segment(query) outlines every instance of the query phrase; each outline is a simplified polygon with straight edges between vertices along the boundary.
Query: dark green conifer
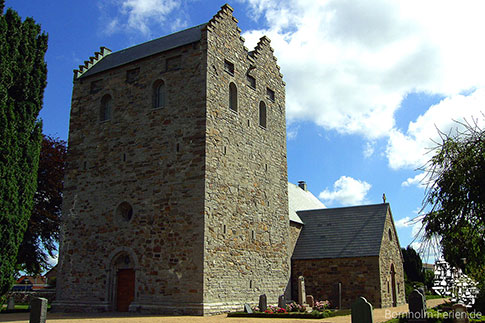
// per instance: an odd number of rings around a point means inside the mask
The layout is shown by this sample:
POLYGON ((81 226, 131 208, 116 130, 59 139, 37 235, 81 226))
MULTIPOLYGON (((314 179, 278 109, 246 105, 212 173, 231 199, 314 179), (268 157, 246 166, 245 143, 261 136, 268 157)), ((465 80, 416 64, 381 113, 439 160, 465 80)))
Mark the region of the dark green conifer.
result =
POLYGON ((33 199, 37 184, 37 173, 41 140, 41 123, 37 118, 42 105, 44 89, 46 85, 47 68, 44 58, 47 47, 47 36, 31 17, 23 21, 14 10, 8 8, 4 14, 5 0, 0 0, 0 182, 0 299, 10 289, 13 280, 18 249, 22 241, 33 206, 33 199))

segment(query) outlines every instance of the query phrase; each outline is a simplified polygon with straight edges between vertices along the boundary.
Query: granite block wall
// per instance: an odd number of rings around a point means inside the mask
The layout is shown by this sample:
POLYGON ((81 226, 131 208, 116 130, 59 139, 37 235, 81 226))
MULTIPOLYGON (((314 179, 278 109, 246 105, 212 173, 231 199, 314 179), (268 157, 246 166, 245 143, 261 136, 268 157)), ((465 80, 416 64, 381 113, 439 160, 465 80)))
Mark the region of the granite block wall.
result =
POLYGON ((136 272, 134 309, 162 312, 173 311, 176 302, 176 311, 200 313, 203 291, 203 265, 205 142, 205 87, 205 72, 202 63, 204 55, 199 43, 168 51, 113 69, 74 81, 68 147, 68 163, 65 179, 62 236, 59 267, 57 305, 58 310, 116 310, 116 283, 114 265, 121 255, 136 272), (153 86, 157 80, 164 80, 166 88, 165 106, 155 109, 152 102, 153 86), (107 94, 111 97, 111 114, 106 121, 100 121, 100 105, 107 94), (132 206, 132 214, 129 220, 117 213, 118 206, 124 202, 132 206), (168 67, 167 62, 174 57, 181 62, 177 68, 168 67))
POLYGON ((260 294, 266 294, 270 303, 277 303, 278 296, 284 293, 289 277, 288 237, 289 228, 286 151, 285 86, 268 39, 263 37, 253 52, 248 52, 240 35, 240 30, 229 6, 225 6, 209 23, 207 29, 207 80, 206 177, 204 281, 204 306, 206 312, 217 310, 242 309, 243 303, 257 303, 260 294), (230 107, 229 88, 232 82, 237 90, 237 110, 230 107), (260 125, 260 104, 266 105, 266 125, 260 125))
POLYGON ((389 209, 386 217, 379 259, 379 267, 381 280, 380 283, 381 287, 382 303, 381 307, 387 307, 398 306, 406 303, 405 298, 404 272, 403 267, 403 261, 400 247, 396 231, 393 222, 391 213, 389 209))
POLYGON ((313 295, 314 299, 319 301, 324 300, 329 300, 333 308, 338 307, 339 303, 338 290, 338 282, 342 284, 342 291, 341 304, 342 308, 350 308, 352 303, 360 296, 364 297, 375 307, 381 307, 380 283, 379 268, 379 257, 369 257, 344 258, 322 259, 292 260, 292 299, 297 299, 297 285, 298 277, 302 275, 305 279, 306 295, 313 295))

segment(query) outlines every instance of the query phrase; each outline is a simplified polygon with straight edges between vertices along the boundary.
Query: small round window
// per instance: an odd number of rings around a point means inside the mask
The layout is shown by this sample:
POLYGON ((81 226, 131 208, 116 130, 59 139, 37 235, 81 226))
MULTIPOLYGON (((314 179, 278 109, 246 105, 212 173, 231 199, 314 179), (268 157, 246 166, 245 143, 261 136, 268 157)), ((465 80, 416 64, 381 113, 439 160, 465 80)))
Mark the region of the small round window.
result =
POLYGON ((130 221, 133 215, 133 209, 131 205, 127 202, 121 202, 123 203, 119 204, 116 210, 116 217, 119 219, 127 222, 130 221))

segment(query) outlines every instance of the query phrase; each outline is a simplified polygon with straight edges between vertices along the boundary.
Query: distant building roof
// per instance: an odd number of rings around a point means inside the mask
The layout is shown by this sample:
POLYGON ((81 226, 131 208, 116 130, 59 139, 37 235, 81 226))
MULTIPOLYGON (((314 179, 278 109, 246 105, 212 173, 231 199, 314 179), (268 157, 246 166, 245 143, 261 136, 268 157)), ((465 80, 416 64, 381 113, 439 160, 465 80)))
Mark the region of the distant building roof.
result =
POLYGON ((201 30, 207 25, 206 23, 178 32, 159 38, 131 47, 115 52, 105 56, 98 62, 82 74, 81 78, 88 76, 116 67, 165 51, 199 41, 201 38, 201 30))
POLYGON ((309 191, 306 191, 297 185, 288 182, 288 189, 289 211, 289 215, 290 221, 298 223, 303 224, 303 222, 298 215, 296 211, 318 209, 325 208, 325 205, 309 191))
POLYGON ((377 256, 379 255, 387 211, 390 208, 388 203, 381 204, 336 208, 328 208, 316 210, 302 211, 297 212, 298 215, 305 224, 300 234, 293 253, 292 259, 311 259, 377 256))

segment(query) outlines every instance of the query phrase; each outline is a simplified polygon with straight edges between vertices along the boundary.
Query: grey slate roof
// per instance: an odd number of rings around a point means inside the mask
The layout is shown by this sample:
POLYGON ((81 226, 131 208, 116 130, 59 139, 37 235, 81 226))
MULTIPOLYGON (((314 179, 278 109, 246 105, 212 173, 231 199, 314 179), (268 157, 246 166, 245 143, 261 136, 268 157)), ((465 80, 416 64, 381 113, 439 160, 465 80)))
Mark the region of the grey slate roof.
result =
POLYGON ((188 44, 196 42, 201 39, 201 30, 207 25, 206 23, 178 32, 159 38, 131 47, 109 54, 104 57, 81 76, 79 77, 82 78, 88 76, 116 67, 162 52, 188 44))
POLYGON ((305 224, 300 234, 293 253, 292 259, 315 259, 372 256, 379 256, 386 216, 389 207, 389 203, 370 205, 302 211, 297 212, 299 216, 305 224))

